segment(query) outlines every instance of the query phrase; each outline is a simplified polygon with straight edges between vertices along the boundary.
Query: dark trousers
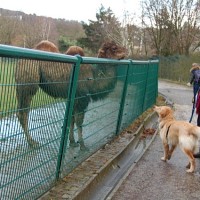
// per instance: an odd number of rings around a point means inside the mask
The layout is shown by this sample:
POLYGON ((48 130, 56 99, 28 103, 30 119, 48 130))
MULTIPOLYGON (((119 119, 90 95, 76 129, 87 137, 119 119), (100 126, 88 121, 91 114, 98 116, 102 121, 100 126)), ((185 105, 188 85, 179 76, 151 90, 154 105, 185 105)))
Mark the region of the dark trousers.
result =
MULTIPOLYGON (((193 87, 194 101, 195 106, 196 104, 195 100, 196 102, 196 95, 199 89, 200 85, 196 82, 194 82, 193 87)), ((197 120, 197 126, 200 126, 200 115, 198 115, 197 120)))
POLYGON ((194 82, 193 87, 194 100, 196 100, 196 98, 195 98, 197 93, 200 86, 198 83, 199 82, 194 82))
POLYGON ((197 126, 200 126, 200 115, 198 115, 197 120, 197 126))

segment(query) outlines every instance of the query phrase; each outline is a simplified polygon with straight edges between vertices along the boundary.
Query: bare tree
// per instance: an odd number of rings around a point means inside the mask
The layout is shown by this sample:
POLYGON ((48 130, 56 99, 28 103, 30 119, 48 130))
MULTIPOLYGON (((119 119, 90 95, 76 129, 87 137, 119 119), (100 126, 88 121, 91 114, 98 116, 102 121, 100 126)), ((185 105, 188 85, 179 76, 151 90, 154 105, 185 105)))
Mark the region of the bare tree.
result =
POLYGON ((35 44, 42 40, 49 40, 49 39, 54 42, 55 42, 55 39, 54 39, 57 32, 56 29, 53 19, 44 17, 39 17, 35 15, 30 15, 26 17, 25 17, 22 22, 22 32, 24 43, 24 47, 33 48, 35 44), (51 35, 54 35, 54 37, 51 37, 51 35))
POLYGON ((6 44, 10 45, 16 36, 16 31, 18 27, 19 21, 19 20, 18 16, 15 16, 15 18, 11 16, 7 17, 9 16, 0 16, 0 43, 5 44, 6 44))
POLYGON ((56 44, 58 44, 60 37, 64 37, 69 39, 70 41, 74 41, 79 38, 84 36, 84 31, 81 23, 77 21, 71 20, 59 19, 49 18, 51 17, 38 16, 34 14, 26 14, 20 11, 13 11, 0 8, 0 43, 31 48, 41 40, 48 40, 56 44))
POLYGON ((148 33, 151 38, 152 43, 152 47, 155 49, 157 54, 168 55, 177 53, 180 54, 189 54, 189 51, 196 39, 195 38, 198 33, 199 29, 198 30, 197 22, 199 18, 199 10, 198 12, 199 4, 199 0, 162 0, 164 1, 156 0, 146 0, 142 2, 143 16, 143 24, 145 25, 145 29, 148 33))
POLYGON ((122 27, 123 45, 128 49, 129 55, 130 57, 134 57, 142 54, 142 46, 141 48, 142 42, 142 38, 141 29, 139 26, 135 25, 135 14, 131 14, 126 11, 125 10, 122 23, 122 27))

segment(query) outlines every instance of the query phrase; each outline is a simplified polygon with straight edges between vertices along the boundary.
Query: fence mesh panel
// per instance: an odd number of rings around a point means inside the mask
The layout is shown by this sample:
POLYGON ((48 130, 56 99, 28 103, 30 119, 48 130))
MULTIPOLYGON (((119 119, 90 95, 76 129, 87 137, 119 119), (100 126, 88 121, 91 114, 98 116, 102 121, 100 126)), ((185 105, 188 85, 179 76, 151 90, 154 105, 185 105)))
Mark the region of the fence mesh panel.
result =
POLYGON ((60 76, 56 79, 48 81, 43 77, 39 76, 39 69, 48 68, 48 72, 47 76, 51 77, 51 73, 55 74, 57 73, 49 69, 53 66, 56 67, 58 73, 63 74, 62 71, 66 72, 73 65, 65 65, 60 63, 21 59, 19 60, 15 59, 3 58, 1 61, 1 82, 0 86, 1 96, 1 133, 0 137, 1 145, 1 150, 0 154, 1 158, 1 199, 12 199, 16 198, 29 199, 36 196, 49 188, 55 180, 58 156, 61 139, 62 128, 66 103, 61 97, 67 97, 68 87, 68 79, 59 80, 60 76), (34 141, 33 147, 28 143, 24 132, 27 131, 34 141), (26 121, 28 123, 28 128, 26 131, 26 121), (26 120, 26 113, 28 120, 26 120), (61 91, 58 90, 62 87, 61 91), (57 96, 59 98, 53 98, 57 96), (18 113, 19 119, 17 118, 18 113))
POLYGON ((59 178, 63 177, 71 171, 84 160, 112 139, 155 102, 157 95, 157 83, 158 61, 135 62, 126 60, 122 61, 103 60, 95 58, 89 59, 73 57, 50 53, 32 52, 29 50, 19 49, 4 46, 0 48, 0 167, 0 198, 5 200, 9 199, 36 199, 51 188, 59 178), (85 63, 80 65, 81 62, 85 63))

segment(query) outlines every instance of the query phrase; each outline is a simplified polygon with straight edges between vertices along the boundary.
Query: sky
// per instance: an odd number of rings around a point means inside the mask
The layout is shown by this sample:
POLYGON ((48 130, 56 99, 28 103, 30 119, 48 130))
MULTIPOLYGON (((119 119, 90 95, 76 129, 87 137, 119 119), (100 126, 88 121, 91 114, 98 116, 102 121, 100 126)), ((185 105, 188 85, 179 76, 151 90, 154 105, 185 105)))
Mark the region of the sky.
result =
POLYGON ((68 20, 72 20, 88 22, 88 19, 92 20, 96 20, 96 14, 101 6, 101 4, 107 9, 109 6, 117 18, 122 19, 124 11, 128 11, 130 14, 139 13, 139 8, 140 0, 73 0, 69 1, 65 0, 0 0, 0 8, 12 10, 25 12, 27 14, 35 14, 39 16, 43 16, 55 18, 60 18, 68 20))

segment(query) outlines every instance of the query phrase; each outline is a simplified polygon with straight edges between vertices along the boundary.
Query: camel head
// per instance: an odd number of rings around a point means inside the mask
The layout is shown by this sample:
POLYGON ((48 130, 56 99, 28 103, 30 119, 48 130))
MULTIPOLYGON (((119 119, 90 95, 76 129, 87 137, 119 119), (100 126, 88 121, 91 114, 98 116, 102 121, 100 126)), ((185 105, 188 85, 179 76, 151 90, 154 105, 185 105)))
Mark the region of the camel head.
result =
POLYGON ((73 55, 71 56, 78 54, 81 56, 84 56, 84 52, 82 48, 78 46, 70 46, 66 52, 65 54, 69 55, 73 55))
POLYGON ((109 42, 107 42, 103 43, 101 47, 98 52, 98 56, 96 57, 102 58, 117 59, 117 60, 124 59, 127 53, 126 54, 127 50, 125 48, 118 45, 113 41, 109 42))
POLYGON ((50 52, 59 53, 59 50, 58 49, 53 43, 46 40, 42 40, 44 41, 39 42, 35 47, 34 49, 39 50, 46 51, 50 52))

